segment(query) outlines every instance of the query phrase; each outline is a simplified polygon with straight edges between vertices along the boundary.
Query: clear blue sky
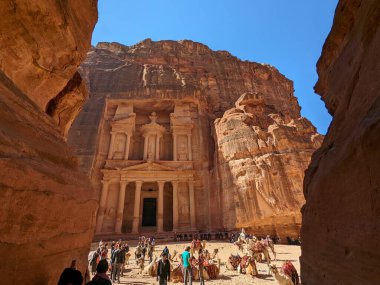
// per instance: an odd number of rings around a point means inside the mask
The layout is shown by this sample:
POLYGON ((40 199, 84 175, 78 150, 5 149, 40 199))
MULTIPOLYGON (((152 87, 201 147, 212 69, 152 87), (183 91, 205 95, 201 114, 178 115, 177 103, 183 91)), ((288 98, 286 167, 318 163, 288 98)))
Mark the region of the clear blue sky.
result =
POLYGON ((317 80, 316 63, 320 55, 323 44, 331 28, 334 13, 338 0, 186 0, 99 0, 99 20, 94 32, 92 41, 94 45, 101 41, 113 41, 128 45, 134 44, 146 38, 150 38, 154 40, 175 40, 188 39, 206 44, 213 50, 226 50, 243 60, 247 60, 271 64, 280 70, 285 76, 294 81, 295 93, 302 108, 302 115, 311 120, 321 133, 325 133, 331 119, 318 95, 314 94, 313 87, 317 80))

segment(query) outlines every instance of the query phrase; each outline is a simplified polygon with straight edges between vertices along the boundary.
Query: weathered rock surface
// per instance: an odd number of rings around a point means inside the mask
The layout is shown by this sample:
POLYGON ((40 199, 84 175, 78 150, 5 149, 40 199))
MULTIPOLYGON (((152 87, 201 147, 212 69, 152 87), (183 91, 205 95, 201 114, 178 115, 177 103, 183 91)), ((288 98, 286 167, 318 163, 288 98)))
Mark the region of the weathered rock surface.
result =
POLYGON ((321 148, 314 154, 305 178, 304 189, 306 204, 303 210, 301 274, 303 284, 309 285, 316 284, 379 284, 378 268, 380 264, 380 219, 380 183, 379 174, 380 149, 379 145, 380 133, 380 12, 380 2, 375 0, 365 1, 347 1, 339 1, 332 29, 323 48, 322 55, 317 65, 319 77, 316 90, 325 102, 329 111, 334 117, 321 148))
POLYGON ((107 98, 118 99, 155 99, 155 103, 150 106, 139 106, 145 110, 157 106, 164 106, 169 99, 199 102, 199 117, 194 119, 200 126, 194 139, 202 141, 202 149, 193 151, 197 170, 201 168, 196 185, 203 185, 204 193, 197 188, 197 201, 207 202, 197 213, 197 221, 205 222, 205 229, 235 228, 242 226, 249 227, 258 234, 270 233, 298 237, 300 225, 300 208, 304 202, 302 194, 303 173, 309 162, 312 152, 320 145, 322 138, 308 120, 300 117, 300 108, 293 94, 293 84, 273 67, 248 61, 242 61, 225 51, 213 51, 203 44, 187 41, 164 41, 154 42, 148 39, 133 46, 126 46, 116 43, 100 43, 89 54, 81 69, 81 74, 87 83, 90 91, 90 97, 69 133, 69 144, 73 146, 82 166, 92 178, 92 182, 100 187, 102 176, 100 170, 106 158, 106 150, 97 144, 102 127, 100 127, 107 98), (251 98, 251 94, 259 96, 259 99, 251 98))
POLYGON ((270 233, 274 231, 280 232, 282 236, 292 236, 300 230, 300 209, 304 203, 302 188, 304 172, 310 161, 311 155, 315 149, 319 147, 323 139, 307 119, 295 116, 287 122, 274 108, 265 104, 265 95, 260 93, 244 93, 236 103, 236 107, 226 111, 223 117, 215 121, 216 137, 216 143, 218 147, 218 168, 223 200, 224 223, 230 226, 247 227, 260 234, 270 233))
POLYGON ((40 109, 45 110, 50 100, 63 90, 69 80, 73 77, 84 58, 90 46, 91 35, 97 19, 97 0, 78 1, 74 0, 64 1, 37 1, 5 0, 0 2, 0 13, 2 17, 0 24, 1 33, 0 40, 1 51, 0 56, 0 67, 4 74, 14 82, 22 92, 26 94, 40 109))
POLYGON ((1 13, 0 24, 1 29, 0 42, 0 179, 0 253, 4 261, 0 267, 1 284, 56 284, 63 269, 70 266, 72 260, 76 259, 78 267, 83 272, 86 267, 89 244, 92 239, 97 198, 87 177, 78 170, 77 162, 67 147, 62 133, 79 107, 72 108, 72 112, 65 102, 65 93, 72 97, 74 91, 83 101, 86 94, 80 85, 70 89, 70 78, 78 79, 78 75, 74 75, 90 44, 91 33, 97 18, 96 1, 1 1, 0 8, 1 13), (58 125, 45 111, 48 102, 59 95, 58 103, 50 108, 50 114, 58 118, 58 125))

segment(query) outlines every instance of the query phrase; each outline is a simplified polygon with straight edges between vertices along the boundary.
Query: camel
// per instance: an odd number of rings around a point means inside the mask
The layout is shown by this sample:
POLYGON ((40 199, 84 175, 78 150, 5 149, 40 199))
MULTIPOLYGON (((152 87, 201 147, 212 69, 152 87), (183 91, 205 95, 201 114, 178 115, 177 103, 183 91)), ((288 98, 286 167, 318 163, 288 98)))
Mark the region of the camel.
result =
POLYGON ((261 242, 259 241, 253 242, 255 241, 251 240, 250 241, 247 248, 250 255, 254 257, 256 261, 260 262, 261 260, 261 254, 263 254, 266 260, 268 267, 269 268, 271 261, 267 247, 261 242))
POLYGON ((256 266, 254 258, 249 256, 243 256, 241 260, 239 265, 238 266, 237 271, 240 273, 253 276, 257 276, 258 272, 256 266))
POLYGON ((274 260, 276 260, 276 252, 275 252, 273 240, 269 238, 265 238, 267 239, 262 239, 261 241, 265 247, 270 248, 274 256, 274 260))
POLYGON ((257 276, 258 274, 254 258, 246 255, 242 257, 238 255, 233 255, 231 254, 226 265, 227 269, 230 270, 236 270, 240 273, 249 275, 253 276, 257 276))
POLYGON ((154 257, 154 258, 150 264, 147 265, 149 266, 144 267, 143 271, 142 269, 142 274, 144 275, 148 275, 154 277, 156 276, 157 270, 157 257, 154 257))
POLYGON ((241 257, 239 255, 235 255, 231 254, 229 257, 227 262, 226 263, 226 268, 229 270, 233 270, 231 271, 237 270, 237 268, 241 261, 241 257))
POLYGON ((190 256, 193 256, 195 252, 199 251, 199 249, 205 249, 206 247, 206 242, 207 244, 206 240, 204 240, 201 242, 198 240, 193 240, 190 245, 190 256))
MULTIPOLYGON (((219 257, 217 260, 217 264, 211 263, 207 263, 209 264, 204 265, 204 269, 206 269, 202 272, 206 272, 208 276, 208 278, 205 278, 205 275, 204 277, 205 280, 214 279, 218 278, 218 277, 220 273, 220 267, 221 263, 219 257)), ((204 275, 206 274, 202 274, 204 275)))
POLYGON ((213 260, 217 257, 219 252, 218 248, 214 249, 214 250, 211 256, 210 257, 211 260, 213 260))
POLYGON ((270 270, 274 275, 275 279, 277 280, 280 285, 296 285, 300 284, 299 281, 298 272, 290 261, 286 261, 283 265, 281 269, 282 273, 279 272, 277 268, 274 264, 270 266, 270 270))
POLYGON ((183 274, 182 270, 181 265, 180 263, 176 268, 175 267, 171 273, 170 281, 174 283, 183 282, 183 274))
POLYGON ((179 253, 175 250, 173 250, 173 254, 171 255, 170 253, 168 257, 171 262, 177 262, 177 253, 179 253))

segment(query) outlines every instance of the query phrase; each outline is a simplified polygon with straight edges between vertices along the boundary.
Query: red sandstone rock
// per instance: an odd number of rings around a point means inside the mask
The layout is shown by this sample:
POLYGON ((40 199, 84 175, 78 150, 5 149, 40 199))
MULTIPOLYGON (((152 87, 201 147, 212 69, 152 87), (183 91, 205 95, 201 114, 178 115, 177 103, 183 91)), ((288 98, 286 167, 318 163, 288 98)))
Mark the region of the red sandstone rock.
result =
POLYGON ((380 150, 379 146, 380 132, 380 59, 380 2, 375 0, 365 1, 347 1, 339 1, 332 29, 323 48, 322 56, 317 64, 319 79, 315 88, 325 102, 329 111, 334 117, 321 148, 314 154, 305 178, 304 189, 306 204, 303 210, 301 271, 302 283, 307 285, 320 284, 379 284, 378 267, 380 263, 380 219, 380 187, 379 172, 380 150))
POLYGON ((257 234, 273 234, 298 236, 300 225, 300 208, 303 204, 302 187, 303 173, 309 162, 312 152, 320 145, 322 138, 308 120, 300 117, 300 108, 293 94, 293 84, 272 66, 246 61, 242 61, 225 51, 213 51, 203 44, 190 41, 164 41, 154 42, 148 39, 133 46, 126 46, 116 43, 99 43, 89 54, 80 71, 90 90, 90 97, 69 133, 69 140, 84 167, 100 191, 102 175, 100 170, 106 165, 109 136, 109 125, 106 113, 105 100, 139 99, 151 100, 148 106, 141 103, 138 108, 147 112, 158 111, 153 108, 170 109, 171 100, 195 103, 191 111, 194 125, 193 134, 194 146, 193 155, 196 172, 195 188, 197 205, 196 217, 198 229, 231 229, 242 226, 248 227, 257 234))
POLYGON ((73 259, 77 260, 78 268, 84 273, 87 263, 87 255, 92 238, 97 206, 97 198, 87 177, 78 170, 76 160, 69 150, 62 135, 67 129, 70 123, 86 96, 83 86, 74 84, 81 78, 75 73, 90 44, 91 33, 97 18, 96 1, 5 1, 0 2, 0 25, 1 29, 0 42, 0 167, 0 251, 3 261, 0 267, 1 284, 57 284, 59 276, 65 267, 69 267, 73 259), (45 113, 45 108, 54 97, 54 103, 50 104, 49 112, 55 120, 45 113))

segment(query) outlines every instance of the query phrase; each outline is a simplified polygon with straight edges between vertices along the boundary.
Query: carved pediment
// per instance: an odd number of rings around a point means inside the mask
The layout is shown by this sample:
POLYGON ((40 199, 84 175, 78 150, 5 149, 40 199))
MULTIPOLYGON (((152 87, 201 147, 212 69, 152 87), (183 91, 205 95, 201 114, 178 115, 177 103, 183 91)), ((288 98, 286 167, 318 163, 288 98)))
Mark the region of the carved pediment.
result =
POLYGON ((147 163, 143 163, 136 165, 131 166, 121 169, 124 171, 177 171, 177 169, 167 166, 152 162, 145 162, 147 163))

